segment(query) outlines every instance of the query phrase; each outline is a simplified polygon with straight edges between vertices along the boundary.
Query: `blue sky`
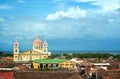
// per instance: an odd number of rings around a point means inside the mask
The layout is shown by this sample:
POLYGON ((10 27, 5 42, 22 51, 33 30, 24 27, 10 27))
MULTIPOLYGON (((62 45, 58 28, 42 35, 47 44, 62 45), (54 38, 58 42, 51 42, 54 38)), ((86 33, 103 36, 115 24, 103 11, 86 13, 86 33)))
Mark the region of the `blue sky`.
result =
POLYGON ((38 33, 41 39, 43 42, 46 38, 49 45, 49 50, 65 50, 90 51, 103 51, 120 50, 120 0, 0 0, 0 50, 11 50, 13 49, 13 45, 15 41, 16 37, 17 37, 20 43, 20 50, 25 50, 32 49, 32 43, 38 33))

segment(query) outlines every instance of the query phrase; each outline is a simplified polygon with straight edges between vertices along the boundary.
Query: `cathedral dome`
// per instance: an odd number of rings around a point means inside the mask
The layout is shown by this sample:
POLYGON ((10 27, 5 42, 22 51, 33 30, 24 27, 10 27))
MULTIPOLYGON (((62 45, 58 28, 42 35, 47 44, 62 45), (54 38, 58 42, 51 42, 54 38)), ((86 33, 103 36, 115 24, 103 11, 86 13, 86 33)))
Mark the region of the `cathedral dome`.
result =
POLYGON ((33 44, 42 44, 42 41, 40 40, 38 35, 37 35, 35 40, 34 40, 33 44))

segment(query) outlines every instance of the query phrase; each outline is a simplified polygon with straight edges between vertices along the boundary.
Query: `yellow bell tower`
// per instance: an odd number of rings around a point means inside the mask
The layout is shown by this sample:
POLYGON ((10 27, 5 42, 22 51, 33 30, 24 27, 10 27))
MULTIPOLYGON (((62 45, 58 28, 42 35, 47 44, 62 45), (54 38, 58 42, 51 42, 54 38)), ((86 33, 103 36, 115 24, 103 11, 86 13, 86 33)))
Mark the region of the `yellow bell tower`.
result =
POLYGON ((19 61, 19 43, 17 39, 16 40, 14 44, 14 61, 19 61))
POLYGON ((43 44, 43 45, 42 49, 43 47, 43 52, 46 53, 48 53, 48 45, 46 41, 46 39, 43 44))

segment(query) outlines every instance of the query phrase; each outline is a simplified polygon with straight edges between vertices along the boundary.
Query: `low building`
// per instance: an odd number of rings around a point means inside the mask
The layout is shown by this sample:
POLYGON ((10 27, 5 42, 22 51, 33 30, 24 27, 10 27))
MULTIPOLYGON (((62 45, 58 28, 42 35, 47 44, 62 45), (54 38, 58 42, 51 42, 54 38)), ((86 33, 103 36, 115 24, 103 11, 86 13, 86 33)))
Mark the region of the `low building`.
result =
POLYGON ((93 63, 86 61, 79 63, 80 67, 83 66, 85 67, 85 72, 87 72, 91 71, 92 66, 93 68, 93 63))
POLYGON ((60 63, 60 67, 65 68, 76 68, 76 63, 74 61, 70 61, 68 60, 60 63))
POLYGON ((83 62, 84 61, 79 58, 73 58, 69 61, 73 61, 78 64, 83 62))
POLYGON ((36 60, 33 62, 33 67, 34 69, 43 68, 47 68, 45 67, 52 69, 61 67, 62 68, 74 68, 76 66, 75 62, 72 62, 68 60, 62 59, 47 59, 39 60, 40 59, 36 60))
POLYGON ((44 59, 42 60, 38 59, 34 61, 33 64, 33 68, 35 69, 48 67, 49 68, 55 68, 59 67, 59 65, 60 63, 66 61, 63 59, 44 59))
POLYGON ((4 57, 3 56, 2 61, 13 61, 13 57, 4 57))
POLYGON ((92 64, 96 67, 95 68, 97 67, 107 70, 109 65, 111 64, 108 63, 94 63, 92 64))

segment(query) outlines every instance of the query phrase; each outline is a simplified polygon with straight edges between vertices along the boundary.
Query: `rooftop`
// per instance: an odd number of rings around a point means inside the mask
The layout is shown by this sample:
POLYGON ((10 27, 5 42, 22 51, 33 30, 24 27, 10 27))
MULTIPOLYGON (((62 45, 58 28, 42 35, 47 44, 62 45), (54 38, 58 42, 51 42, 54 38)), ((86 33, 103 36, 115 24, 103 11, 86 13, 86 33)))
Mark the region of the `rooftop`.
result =
POLYGON ((60 63, 65 61, 65 59, 44 59, 40 60, 42 59, 36 59, 38 60, 34 60, 34 62, 39 63, 60 63))

